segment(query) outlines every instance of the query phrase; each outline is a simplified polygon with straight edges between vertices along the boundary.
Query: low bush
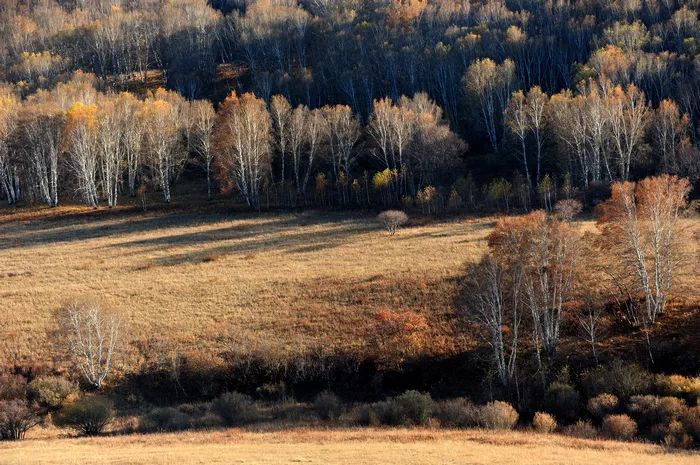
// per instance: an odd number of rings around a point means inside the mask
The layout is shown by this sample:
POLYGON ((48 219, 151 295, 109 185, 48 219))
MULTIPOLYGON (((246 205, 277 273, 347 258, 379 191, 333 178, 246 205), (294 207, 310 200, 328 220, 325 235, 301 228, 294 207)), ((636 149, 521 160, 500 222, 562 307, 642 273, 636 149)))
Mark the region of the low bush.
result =
POLYGON ((580 420, 573 424, 568 426, 563 429, 564 434, 575 437, 579 438, 588 439, 592 439, 598 437, 598 432, 594 425, 589 421, 580 420))
POLYGON ((179 411, 191 417, 198 417, 203 416, 209 413, 211 407, 211 403, 202 402, 197 403, 187 403, 179 405, 177 408, 179 411))
POLYGON ((351 421, 354 425, 361 426, 378 426, 382 423, 378 412, 374 404, 361 404, 353 407, 350 412, 351 421))
POLYGON ((0 440, 18 440, 23 439, 27 431, 41 423, 42 418, 39 414, 39 409, 37 404, 29 404, 25 401, 20 399, 14 399, 12 400, 0 400, 0 440))
POLYGON ((406 419, 398 404, 392 399, 388 399, 388 400, 377 402, 371 405, 371 409, 375 412, 380 424, 392 426, 397 426, 405 424, 406 419))
POLYGON ((27 395, 27 381, 23 376, 6 374, 7 375, 0 375, 0 400, 5 400, 26 399, 27 395))
MULTIPOLYGON (((363 419, 370 425, 374 420, 374 416, 382 424, 394 426, 403 425, 425 425, 429 419, 434 407, 434 402, 429 394, 424 394, 417 391, 407 391, 396 397, 372 404, 369 409, 361 412, 367 417, 363 419)), ((360 421, 360 424, 365 423, 365 421, 360 421)))
POLYGON ((193 428, 200 429, 212 429, 222 427, 223 425, 222 419, 217 415, 212 413, 207 413, 199 417, 192 419, 192 424, 193 428))
POLYGON ((654 425, 668 425, 671 421, 679 419, 686 411, 687 407, 683 400, 673 397, 659 397, 651 395, 646 395, 642 396, 634 396, 629 400, 628 409, 630 413, 637 421, 641 430, 649 432, 654 425))
POLYGON ((42 406, 50 410, 58 410, 63 404, 69 396, 77 391, 76 386, 64 378, 57 376, 41 376, 33 380, 29 384, 29 397, 33 400, 37 402, 42 406))
POLYGON ((657 375, 657 388, 663 395, 683 397, 692 402, 700 400, 700 377, 691 378, 678 375, 657 375))
POLYGON ((518 421, 519 415, 517 411, 508 403, 500 401, 493 401, 495 402, 490 402, 480 408, 479 417, 479 424, 485 428, 490 429, 512 429, 518 421))
POLYGON ((593 397, 602 393, 611 393, 622 399, 626 399, 634 395, 642 394, 650 391, 653 386, 654 378, 651 374, 636 364, 624 362, 620 360, 616 360, 608 367, 601 365, 590 371, 585 374, 583 381, 588 397, 593 397))
POLYGON ((615 412, 619 405, 619 399, 614 394, 602 393, 588 400, 587 405, 587 409, 591 416, 597 420, 600 421, 607 415, 615 412))
POLYGON ((377 217, 377 219, 390 234, 394 235, 400 226, 401 226, 408 222, 408 216, 403 211, 395 210, 388 210, 380 213, 377 217))
POLYGON ((554 431, 557 427, 557 423, 554 417, 548 413, 542 412, 536 412, 533 418, 532 425, 535 431, 542 433, 550 433, 554 431))
POLYGON ((151 432, 164 432, 181 431, 192 427, 193 423, 191 417, 185 413, 173 407, 166 407, 162 408, 156 408, 147 413, 141 420, 140 427, 140 431, 151 432))
POLYGON ((61 410, 53 417, 54 425, 61 427, 66 427, 72 429, 81 435, 90 436, 101 434, 106 427, 113 420, 113 405, 108 399, 98 396, 90 396, 79 399, 72 403, 63 406, 61 410))
POLYGON ((559 420, 563 422, 573 421, 579 417, 580 403, 580 396, 577 390, 572 386, 568 384, 559 382, 553 382, 547 390, 545 397, 545 402, 546 410, 553 415, 559 420))
POLYGON ((479 408, 466 398, 457 398, 439 402, 435 405, 434 416, 439 420, 441 425, 445 427, 456 428, 465 428, 478 426, 479 420, 479 408))
POLYGON ((683 416, 681 420, 685 427, 689 435, 694 438, 695 441, 700 444, 700 405, 687 409, 683 416))
POLYGON ((571 221, 575 217, 582 212, 583 208, 582 203, 577 200, 573 199, 565 199, 557 202, 554 207, 554 211, 556 215, 560 220, 565 221, 571 221))
POLYGON ((294 422, 300 421, 306 417, 308 417, 308 408, 303 405, 298 403, 293 399, 288 398, 287 400, 273 404, 271 411, 273 419, 294 422))
POLYGON ((340 417, 343 412, 343 403, 336 395, 328 391, 324 391, 317 395, 313 404, 314 410, 321 420, 327 421, 336 420, 340 417))
POLYGON ((434 403, 430 395, 411 390, 404 393, 394 399, 394 401, 397 405, 405 422, 416 425, 424 425, 430 417, 434 406, 434 403))
POLYGON ((628 440, 634 437, 637 431, 637 425, 635 421, 627 415, 623 414, 619 414, 615 415, 608 415, 603 419, 602 428, 603 433, 609 438, 616 439, 628 440))
POLYGON ((236 392, 229 392, 222 395, 213 401, 211 406, 212 412, 218 415, 226 426, 238 426, 248 424, 259 420, 260 416, 260 412, 255 404, 249 396, 236 392))
POLYGON ((682 421, 674 420, 667 424, 658 424, 653 426, 649 434, 649 438, 657 442, 659 442, 669 447, 680 448, 688 448, 692 446, 694 441, 692 435, 687 431, 686 426, 682 421))

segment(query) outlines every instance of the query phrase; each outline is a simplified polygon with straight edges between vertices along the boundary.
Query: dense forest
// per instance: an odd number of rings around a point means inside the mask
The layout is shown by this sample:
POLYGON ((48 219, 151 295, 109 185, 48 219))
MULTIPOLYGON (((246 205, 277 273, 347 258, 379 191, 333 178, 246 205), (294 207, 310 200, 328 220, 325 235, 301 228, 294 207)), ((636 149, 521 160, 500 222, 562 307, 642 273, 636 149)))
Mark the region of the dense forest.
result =
POLYGON ((41 0, 3 2, 0 14, 0 196, 11 204, 21 201, 54 204, 75 199, 91 206, 116 204, 119 196, 157 191, 169 203, 173 184, 183 176, 199 179, 209 198, 219 192, 231 193, 253 207, 313 205, 319 206, 418 205, 428 211, 450 208, 525 209, 550 205, 553 199, 577 197, 593 204, 608 194, 607 184, 664 172, 689 178, 694 185, 700 174, 698 129, 700 105, 700 24, 695 1, 648 0, 592 1, 338 0, 41 0))

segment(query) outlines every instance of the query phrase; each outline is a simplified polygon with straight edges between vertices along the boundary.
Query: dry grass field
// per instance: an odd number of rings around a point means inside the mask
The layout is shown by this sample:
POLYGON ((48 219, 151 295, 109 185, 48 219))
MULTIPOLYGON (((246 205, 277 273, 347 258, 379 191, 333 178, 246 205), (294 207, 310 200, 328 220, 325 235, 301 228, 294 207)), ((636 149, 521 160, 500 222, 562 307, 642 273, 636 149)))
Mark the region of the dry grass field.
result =
MULTIPOLYGON (((455 308, 465 263, 479 259, 485 248, 485 238, 496 220, 490 217, 441 220, 415 220, 393 237, 383 231, 372 216, 348 213, 239 213, 215 205, 201 209, 170 207, 144 213, 132 207, 94 211, 79 207, 61 207, 57 209, 0 210, 0 299, 5 310, 0 313, 0 334, 11 350, 0 351, 5 358, 20 357, 20 362, 51 363, 53 349, 45 342, 54 322, 53 313, 71 299, 97 299, 121 313, 128 332, 121 367, 134 367, 136 343, 156 338, 172 342, 178 349, 213 354, 224 351, 232 344, 283 358, 311 351, 356 350, 362 346, 368 325, 378 310, 411 311, 425 315, 429 325, 430 350, 437 354, 455 352, 476 343, 456 330, 455 308)), ((697 269, 681 283, 686 306, 698 296, 697 269)), ((691 264, 698 255, 697 246, 689 244, 688 257, 691 264)), ((580 222, 582 229, 595 230, 591 221, 580 222)))
POLYGON ((252 465, 273 464, 277 465, 298 463, 332 465, 350 464, 425 465, 467 464, 472 465, 510 464, 515 465, 586 465, 595 464, 634 465, 695 465, 700 459, 697 453, 670 452, 659 446, 621 442, 584 440, 555 435, 544 435, 525 432, 463 431, 412 429, 395 429, 319 430, 298 429, 270 432, 226 431, 76 439, 34 440, 0 444, 0 465, 129 464, 134 465, 211 464, 228 464, 243 463, 252 465))
POLYGON ((410 310, 426 315, 437 347, 450 351, 450 345, 466 343, 453 336, 454 301, 464 264, 480 256, 493 219, 460 219, 409 226, 392 237, 379 228, 372 217, 332 213, 280 214, 254 214, 169 210, 154 212, 92 211, 64 206, 60 210, 0 211, 0 298, 6 311, 0 312, 0 328, 26 360, 51 360, 45 340, 55 311, 70 299, 96 298, 123 314, 131 342, 161 336, 193 349, 222 351, 234 332, 236 341, 271 352, 294 353, 314 347, 352 349, 360 343, 368 321, 379 309, 410 310))

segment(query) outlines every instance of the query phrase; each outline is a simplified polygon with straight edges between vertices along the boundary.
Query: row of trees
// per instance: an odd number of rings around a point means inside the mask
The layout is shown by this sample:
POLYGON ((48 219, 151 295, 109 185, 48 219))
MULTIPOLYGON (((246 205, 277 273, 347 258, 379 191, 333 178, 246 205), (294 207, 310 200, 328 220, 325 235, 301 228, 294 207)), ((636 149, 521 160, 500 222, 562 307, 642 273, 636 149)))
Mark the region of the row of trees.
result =
POLYGON ((140 99, 129 93, 104 93, 94 90, 94 76, 78 73, 69 81, 21 100, 8 88, 3 88, 0 103, 0 177, 4 197, 12 204, 23 196, 54 206, 58 204, 58 190, 70 188, 87 205, 95 207, 103 201, 110 207, 116 205, 119 194, 133 195, 148 186, 157 187, 166 202, 171 201, 171 186, 187 162, 201 166, 205 175, 208 197, 212 197, 216 185, 224 190, 235 189, 249 206, 260 207, 262 186, 274 186, 288 202, 305 202, 311 180, 317 185, 328 175, 342 204, 350 202, 352 189, 358 190, 361 166, 377 166, 387 171, 388 191, 397 201, 405 194, 415 195, 423 186, 449 179, 466 146, 450 130, 443 118, 441 109, 424 94, 402 98, 395 104, 386 99, 375 102, 375 110, 366 128, 348 106, 340 105, 311 109, 305 106, 292 107, 283 96, 274 96, 270 104, 250 93, 239 95, 234 92, 222 102, 217 112, 208 100, 187 101, 177 93, 159 89, 140 99))
POLYGON ((517 387, 521 352, 531 349, 544 387, 547 382, 560 339, 563 322, 578 322, 591 346, 593 356, 597 359, 596 346, 600 338, 602 309, 608 302, 616 302, 624 309, 627 321, 645 336, 652 364, 653 356, 650 335, 658 319, 665 311, 677 276, 682 272, 685 236, 681 223, 682 212, 688 207, 688 180, 668 175, 662 175, 637 182, 619 182, 612 185, 612 196, 597 208, 599 235, 583 237, 578 227, 567 222, 577 210, 573 201, 561 201, 553 215, 538 210, 523 216, 500 219, 488 238, 489 250, 480 262, 470 267, 468 314, 478 322, 484 331, 491 349, 494 370, 501 385, 508 389, 517 387))
MULTIPOLYGON (((248 205, 259 209, 262 203, 289 206, 313 203, 325 205, 420 204, 431 210, 437 205, 476 207, 481 199, 493 208, 509 210, 511 205, 527 210, 537 203, 550 211, 560 186, 565 199, 605 182, 630 179, 633 167, 656 165, 655 171, 687 176, 694 181, 700 176, 700 155, 689 139, 689 120, 671 100, 665 100, 654 110, 635 86, 613 86, 609 80, 590 81, 576 94, 566 91, 550 97, 538 87, 508 95, 501 90, 481 88, 483 103, 482 119, 489 127, 502 110, 509 137, 519 143, 511 150, 521 167, 512 182, 497 178, 480 190, 471 176, 464 176, 465 168, 480 170, 464 158, 468 146, 450 129, 441 107, 423 93, 393 101, 388 98, 376 100, 366 124, 348 105, 329 105, 312 109, 304 105, 293 107, 285 97, 275 94, 268 103, 251 93, 229 95, 216 110, 209 100, 186 100, 177 92, 158 89, 140 98, 129 92, 98 92, 100 83, 94 75, 77 72, 69 80, 21 99, 11 86, 0 87, 0 193, 11 205, 22 198, 57 206, 60 192, 72 191, 77 199, 94 208, 101 203, 113 207, 121 194, 133 196, 156 188, 169 203, 172 186, 187 165, 202 175, 209 200, 217 190, 237 192, 248 205), (547 144, 557 146, 564 175, 558 182, 550 177, 544 155, 547 144)), ((475 76, 505 67, 483 60, 476 65, 472 82, 498 83, 497 79, 475 76)))

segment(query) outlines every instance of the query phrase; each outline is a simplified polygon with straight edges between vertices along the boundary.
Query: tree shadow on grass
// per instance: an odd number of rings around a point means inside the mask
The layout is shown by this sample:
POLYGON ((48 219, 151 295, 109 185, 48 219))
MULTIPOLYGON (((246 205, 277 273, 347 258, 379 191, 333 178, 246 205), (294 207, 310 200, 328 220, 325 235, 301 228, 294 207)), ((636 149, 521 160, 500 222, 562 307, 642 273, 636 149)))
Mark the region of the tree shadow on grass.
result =
MULTIPOLYGON (((222 240, 238 239, 235 244, 225 244, 209 247, 204 247, 195 253, 187 252, 160 257, 149 262, 152 266, 172 266, 190 263, 206 262, 208 258, 229 255, 236 255, 243 256, 266 252, 272 252, 292 254, 299 254, 312 253, 330 249, 346 244, 351 237, 371 231, 376 228, 372 225, 360 222, 349 222, 345 221, 320 230, 306 231, 304 227, 296 224, 277 225, 275 229, 254 227, 248 228, 244 231, 238 230, 217 233, 222 240), (264 230, 264 234, 255 234, 256 230, 264 230), (285 231, 296 231, 290 233, 285 231)), ((149 242, 156 249, 160 250, 167 244, 173 245, 168 240, 173 238, 157 238, 149 242)), ((179 237, 175 240, 180 244, 191 244, 193 239, 189 237, 179 237)), ((211 242, 200 237, 199 243, 203 245, 211 242)), ((142 248, 137 252, 142 254, 142 248)))
POLYGON ((137 235, 177 228, 204 226, 233 221, 235 224, 207 230, 119 242, 108 247, 127 247, 131 246, 148 247, 177 246, 210 241, 235 239, 262 234, 282 228, 290 228, 361 220, 361 215, 331 214, 312 212, 300 214, 286 213, 260 213, 248 212, 232 214, 218 211, 212 212, 163 211, 151 213, 139 213, 107 215, 86 219, 83 215, 69 216, 59 221, 55 218, 18 221, 0 221, 0 250, 18 247, 68 243, 104 238, 137 235))

